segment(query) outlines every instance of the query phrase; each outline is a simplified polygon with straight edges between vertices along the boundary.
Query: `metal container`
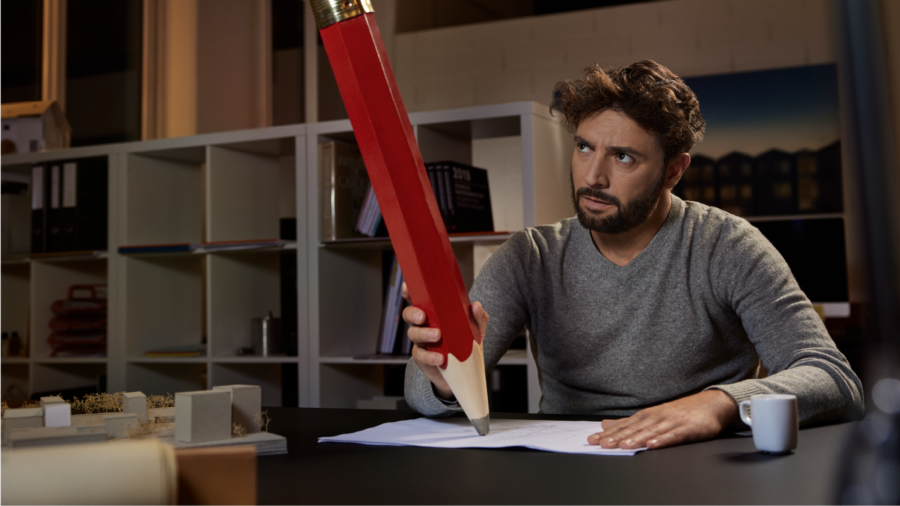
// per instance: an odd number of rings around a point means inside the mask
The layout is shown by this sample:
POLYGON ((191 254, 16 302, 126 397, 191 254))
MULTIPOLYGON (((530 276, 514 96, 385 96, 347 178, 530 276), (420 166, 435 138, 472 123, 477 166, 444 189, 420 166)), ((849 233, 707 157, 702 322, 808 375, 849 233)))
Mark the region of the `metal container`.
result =
POLYGON ((251 330, 254 353, 260 356, 282 355, 281 319, 273 317, 271 310, 268 316, 261 318, 253 318, 251 321, 251 330))

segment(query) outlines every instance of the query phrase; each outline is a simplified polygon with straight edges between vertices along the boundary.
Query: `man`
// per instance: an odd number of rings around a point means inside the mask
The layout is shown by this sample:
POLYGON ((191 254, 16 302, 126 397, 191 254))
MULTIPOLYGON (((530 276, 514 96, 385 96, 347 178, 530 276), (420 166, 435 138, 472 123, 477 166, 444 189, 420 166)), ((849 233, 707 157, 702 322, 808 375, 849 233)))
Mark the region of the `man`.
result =
MULTIPOLYGON (((495 366, 523 325, 530 328, 541 380, 541 412, 620 416, 624 419, 602 421, 603 432, 591 436, 588 441, 608 448, 664 447, 713 437, 738 420, 737 404, 755 394, 786 393, 797 395, 801 424, 859 418, 863 413, 862 387, 776 249, 747 221, 713 208, 670 195, 690 162, 689 150, 701 140, 705 126, 695 95, 675 74, 652 60, 613 70, 586 68, 584 80, 559 83, 553 110, 561 111, 576 137, 571 169, 573 202, 578 217, 518 232, 487 260, 471 291, 472 313, 484 336, 485 363, 488 370, 495 366), (756 378, 760 363, 771 373, 764 379, 756 378)), ((407 368, 406 397, 411 406, 427 416, 447 416, 459 410, 449 388, 437 370, 444 358, 425 347, 440 340, 440 330, 428 328, 423 311, 409 306, 402 315, 412 326, 413 356, 407 368)))

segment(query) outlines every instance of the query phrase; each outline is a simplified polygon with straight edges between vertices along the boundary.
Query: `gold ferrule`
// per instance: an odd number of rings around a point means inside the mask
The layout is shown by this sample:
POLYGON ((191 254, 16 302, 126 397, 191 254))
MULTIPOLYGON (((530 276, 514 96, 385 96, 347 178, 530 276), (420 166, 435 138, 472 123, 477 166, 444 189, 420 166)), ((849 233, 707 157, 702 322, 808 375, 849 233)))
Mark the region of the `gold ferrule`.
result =
POLYGON ((333 24, 374 11, 372 7, 371 0, 307 0, 310 6, 318 29, 321 30, 333 24))

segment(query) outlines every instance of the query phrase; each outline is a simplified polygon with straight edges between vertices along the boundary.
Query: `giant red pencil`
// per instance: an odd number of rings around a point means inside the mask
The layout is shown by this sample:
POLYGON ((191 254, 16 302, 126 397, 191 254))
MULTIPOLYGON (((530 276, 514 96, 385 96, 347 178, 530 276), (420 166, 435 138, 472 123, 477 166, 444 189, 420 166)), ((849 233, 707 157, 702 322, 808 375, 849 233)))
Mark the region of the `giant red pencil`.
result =
POLYGON ((482 436, 489 431, 489 417, 481 337, 478 326, 469 318, 471 305, 435 199, 411 125, 397 86, 369 0, 310 0, 319 30, 384 219, 413 304, 425 311, 430 326, 441 328, 443 339, 433 350, 446 356, 441 372, 465 412, 482 436))

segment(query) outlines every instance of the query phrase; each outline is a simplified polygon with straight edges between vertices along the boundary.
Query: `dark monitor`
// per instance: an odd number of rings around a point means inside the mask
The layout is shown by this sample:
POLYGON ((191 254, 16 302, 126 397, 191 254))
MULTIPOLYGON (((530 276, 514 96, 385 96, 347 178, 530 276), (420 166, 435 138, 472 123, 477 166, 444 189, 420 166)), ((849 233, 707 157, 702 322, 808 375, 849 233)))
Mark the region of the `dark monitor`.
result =
POLYGON ((786 260, 800 287, 813 302, 848 302, 847 265, 845 247, 844 221, 841 217, 827 219, 803 219, 776 221, 761 221, 752 223, 764 234, 786 260))

